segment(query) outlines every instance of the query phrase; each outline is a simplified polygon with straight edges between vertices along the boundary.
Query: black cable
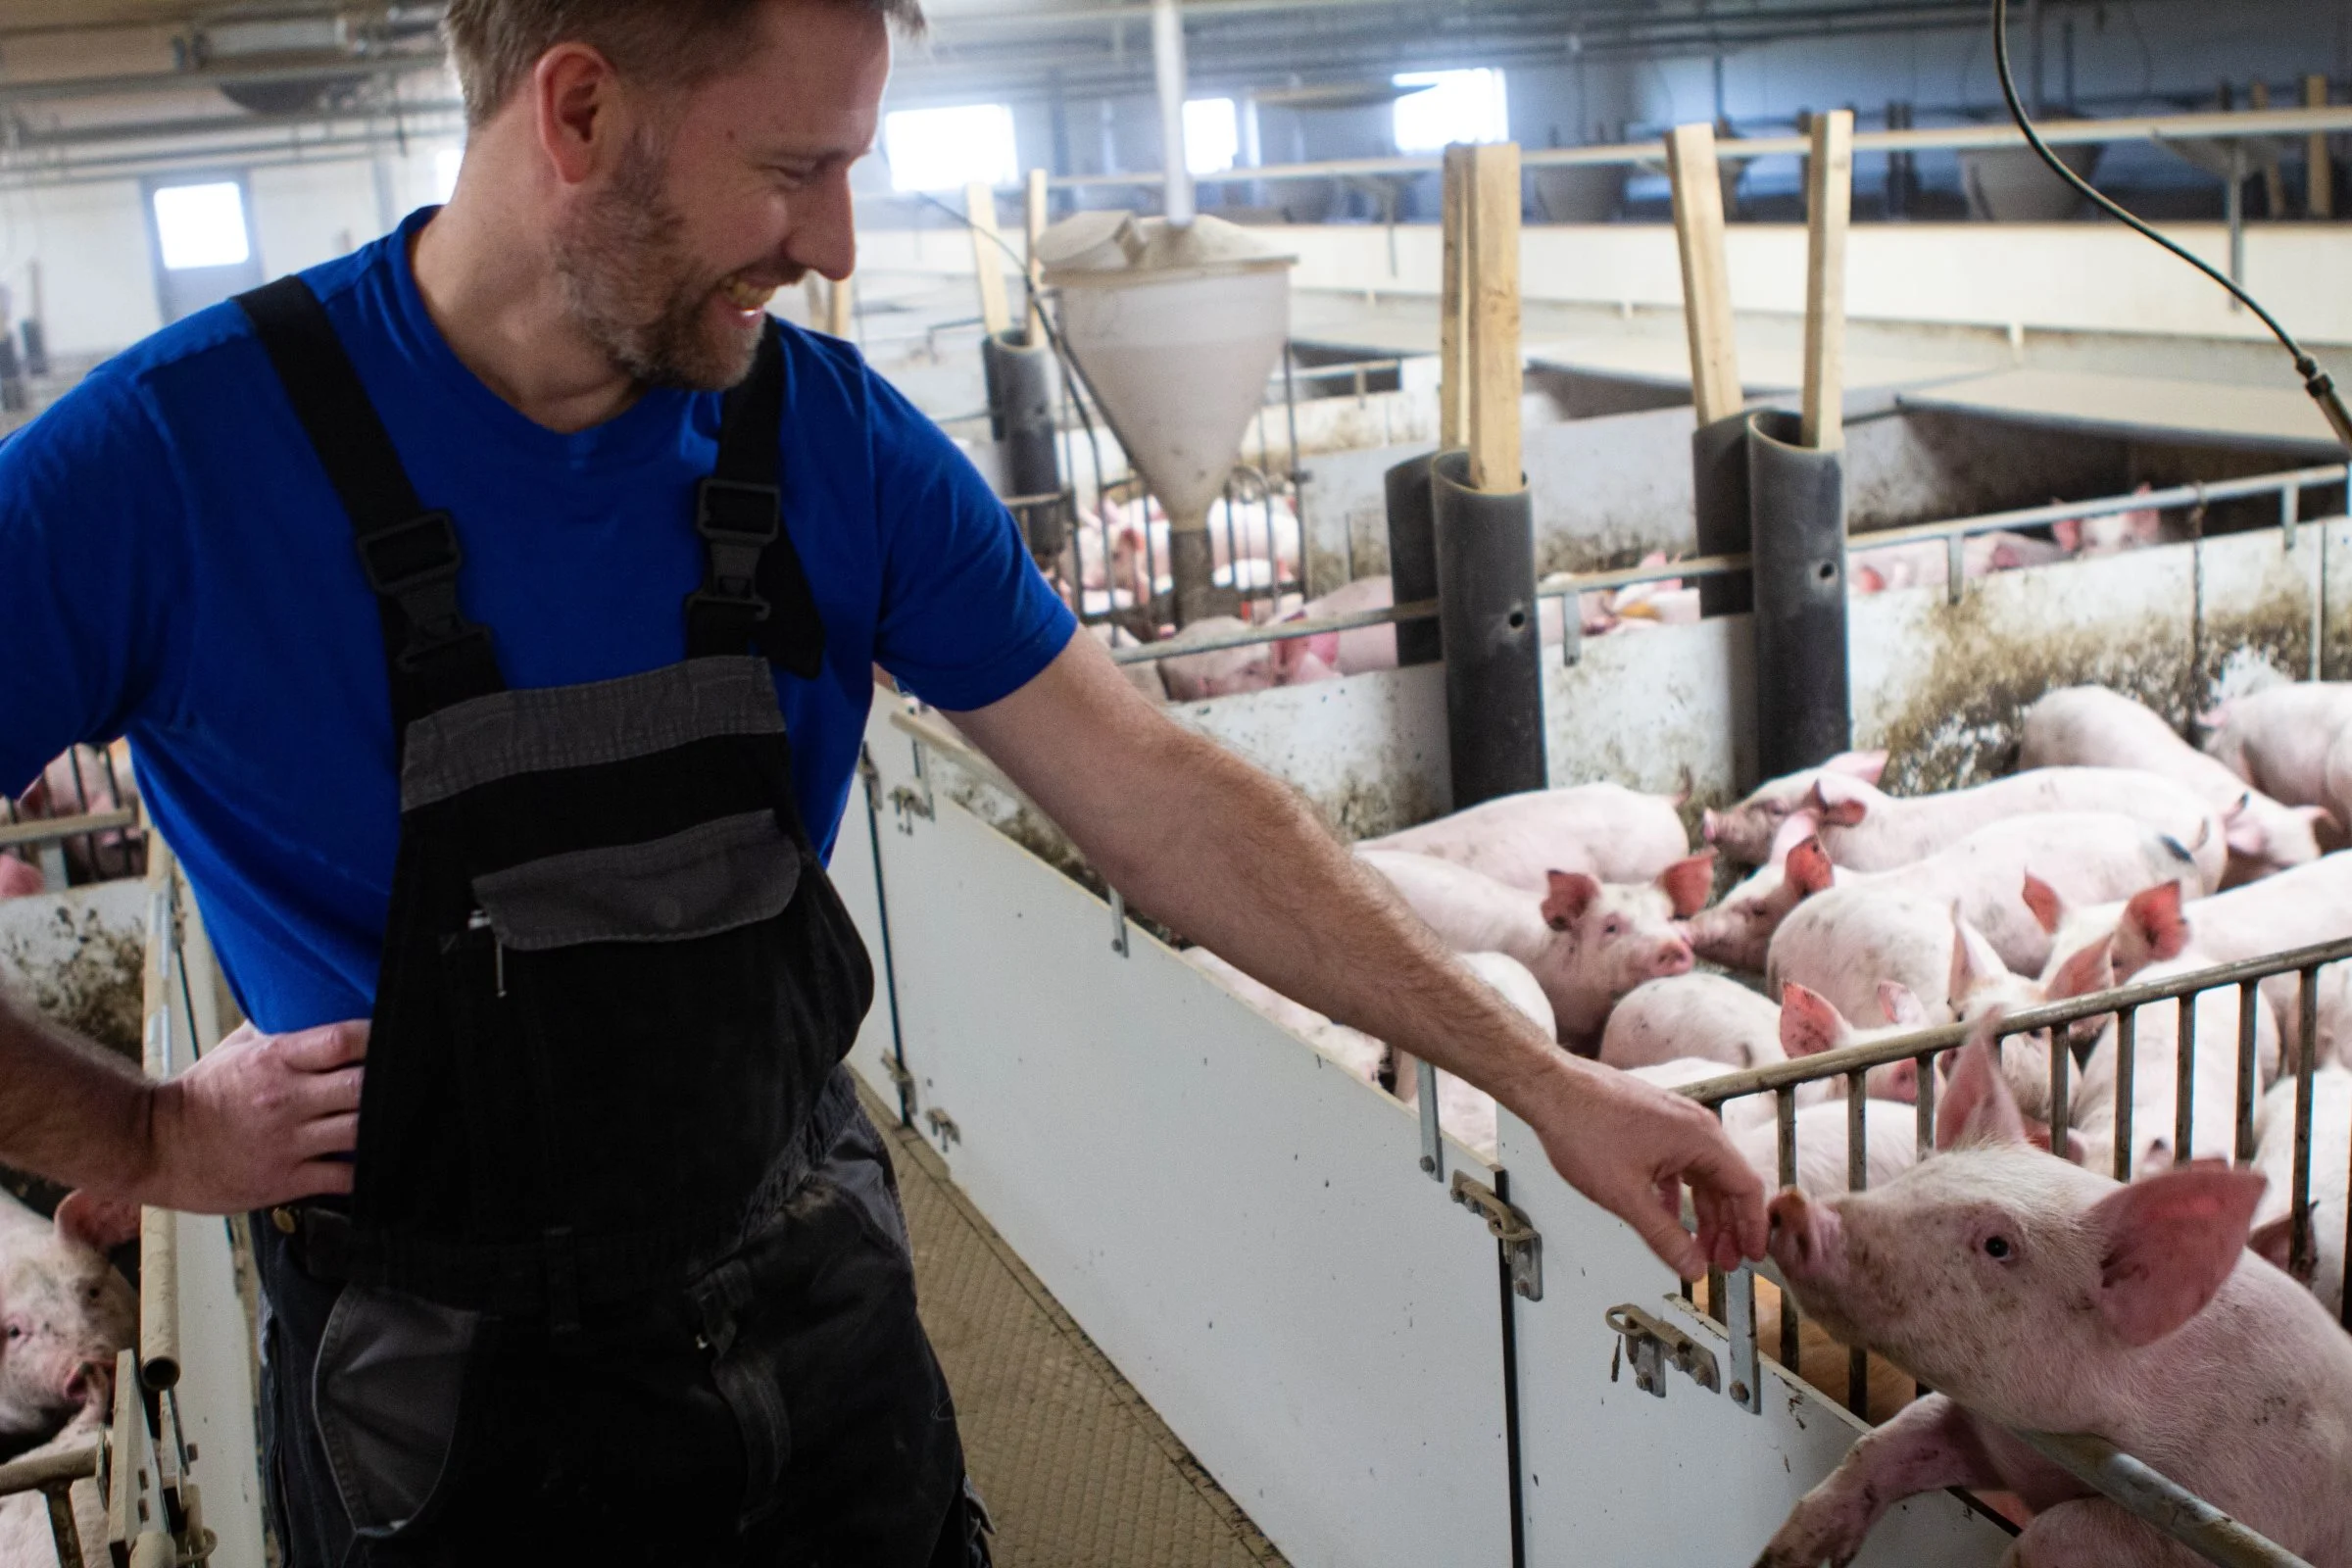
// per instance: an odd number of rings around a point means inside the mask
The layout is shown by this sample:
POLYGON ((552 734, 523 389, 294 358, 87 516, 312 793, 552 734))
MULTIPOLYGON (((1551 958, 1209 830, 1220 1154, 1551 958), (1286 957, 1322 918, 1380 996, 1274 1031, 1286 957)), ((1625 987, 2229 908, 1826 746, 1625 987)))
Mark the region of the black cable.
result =
POLYGON ((2298 374, 2341 444, 2352 448, 2352 418, 2328 374, 2253 296, 2225 273, 2167 237, 2092 186, 2055 155, 2034 126, 2016 89, 2008 43, 2008 0, 1993 0, 1993 39, 1997 75, 2009 112, 2031 147, 2054 172, 2109 215, 2206 274, 2253 313, 2291 355, 2298 374))

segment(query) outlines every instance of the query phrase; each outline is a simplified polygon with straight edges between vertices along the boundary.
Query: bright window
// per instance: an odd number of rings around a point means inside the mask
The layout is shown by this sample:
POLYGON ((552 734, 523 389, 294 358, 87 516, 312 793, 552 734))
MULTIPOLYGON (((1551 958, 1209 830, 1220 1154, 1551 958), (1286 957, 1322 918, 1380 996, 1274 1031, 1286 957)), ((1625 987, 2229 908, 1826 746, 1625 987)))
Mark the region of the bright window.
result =
POLYGON ((1395 139, 1399 152, 1432 152, 1452 143, 1501 142, 1509 139, 1505 79, 1502 71, 1488 69, 1400 74, 1393 77, 1394 85, 1417 89, 1394 104, 1395 139))
POLYGON ((1002 104, 978 104, 958 107, 896 111, 886 117, 884 138, 894 190, 925 191, 957 188, 976 180, 999 185, 1016 183, 1020 177, 1011 111, 1002 104))
POLYGON ((464 157, 464 148, 443 148, 434 155, 435 201, 446 205, 454 196, 464 157))
POLYGON ((158 188, 152 196, 164 266, 172 270, 240 265, 250 260, 251 252, 241 186, 233 180, 158 188))
POLYGON ((1235 167, 1239 150, 1239 125, 1235 101, 1229 98, 1190 100, 1184 106, 1184 124, 1188 170, 1195 174, 1215 173, 1235 167))

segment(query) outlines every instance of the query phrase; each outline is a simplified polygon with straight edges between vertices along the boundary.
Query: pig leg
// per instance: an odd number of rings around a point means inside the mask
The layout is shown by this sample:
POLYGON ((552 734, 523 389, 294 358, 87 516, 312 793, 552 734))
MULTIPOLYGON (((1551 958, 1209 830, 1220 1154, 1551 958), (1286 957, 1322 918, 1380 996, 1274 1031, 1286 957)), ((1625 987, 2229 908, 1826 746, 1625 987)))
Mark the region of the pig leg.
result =
POLYGON ((2170 1541, 2106 1498, 2086 1498, 2063 1502, 2036 1515, 2003 1558, 2002 1568, 2194 1568, 2203 1561, 2194 1551, 2170 1541))
POLYGON ((2002 1482, 1979 1440, 1972 1417, 1946 1397, 1934 1395, 1906 1406, 1895 1418, 1861 1439, 1834 1474, 1802 1498, 1757 1561, 1754 1568, 1814 1568, 1826 1561, 1841 1568, 1858 1554, 1870 1531, 1889 1507, 1908 1496, 1954 1486, 2000 1486, 2002 1482))

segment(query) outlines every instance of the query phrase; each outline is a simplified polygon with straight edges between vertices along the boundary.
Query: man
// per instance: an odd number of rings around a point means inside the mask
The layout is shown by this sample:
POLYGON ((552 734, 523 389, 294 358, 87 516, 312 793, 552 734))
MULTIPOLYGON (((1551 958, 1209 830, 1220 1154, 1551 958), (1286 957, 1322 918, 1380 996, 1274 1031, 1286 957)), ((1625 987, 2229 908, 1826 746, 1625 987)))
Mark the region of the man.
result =
POLYGON ((886 1161, 837 1064, 870 997, 871 972, 819 862, 846 800, 876 661, 944 710, 1141 905, 1278 988, 1489 1089, 1536 1127, 1558 1167, 1687 1274, 1762 1250, 1760 1186, 1698 1109, 1569 1058, 1456 966, 1286 791, 1145 705, 1031 569, 1003 510, 944 438, 841 344, 767 322, 775 288, 854 269, 848 168, 871 144, 893 24, 920 26, 916 0, 455 0, 447 25, 474 127, 456 197, 370 248, 173 326, 107 367, 0 452, 0 779, 24 780, 69 742, 130 734, 154 819, 180 853, 250 1025, 172 1084, 154 1087, 48 1025, 0 1009, 0 1157, 107 1194, 200 1213, 254 1210, 268 1302, 268 1451, 274 1519, 292 1568, 366 1563, 958 1564, 982 1558, 949 1400, 913 1314, 910 1269, 886 1161), (1679 1224, 1687 1180, 1701 1229, 1679 1224))

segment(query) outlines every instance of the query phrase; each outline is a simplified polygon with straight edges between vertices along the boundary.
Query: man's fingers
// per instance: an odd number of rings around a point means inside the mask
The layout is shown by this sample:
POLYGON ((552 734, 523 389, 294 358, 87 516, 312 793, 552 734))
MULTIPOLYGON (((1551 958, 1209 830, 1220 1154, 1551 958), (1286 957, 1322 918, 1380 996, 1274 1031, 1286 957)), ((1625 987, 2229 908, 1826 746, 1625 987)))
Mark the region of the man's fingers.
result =
POLYGON ((353 1189, 355 1167, 347 1161, 333 1160, 311 1160, 298 1167, 294 1174, 300 1190, 296 1197, 349 1195, 353 1189))
POLYGON ((1672 1193, 1657 1187, 1617 1210, 1661 1259, 1686 1280, 1695 1280, 1706 1274, 1706 1262, 1696 1241, 1681 1223, 1679 1187, 1672 1193))
POLYGON ((296 1152, 308 1158, 330 1154, 348 1154, 356 1149, 359 1116, 349 1113, 323 1117, 305 1123, 297 1130, 293 1141, 296 1152))
POLYGON ((275 1047, 283 1063, 300 1071, 324 1072, 359 1063, 365 1056, 370 1025, 365 1020, 354 1020, 278 1036, 275 1047))
POLYGON ((1691 1187, 1702 1217, 1712 1202, 1720 1203, 1719 1218, 1731 1230, 1743 1257, 1763 1257, 1767 1239, 1764 1182, 1717 1126, 1712 1128, 1679 1173, 1691 1187))
POLYGON ((300 1114, 308 1118, 320 1118, 356 1112, 361 1107, 365 1069, 355 1066, 308 1076, 295 1086, 291 1098, 300 1114))

